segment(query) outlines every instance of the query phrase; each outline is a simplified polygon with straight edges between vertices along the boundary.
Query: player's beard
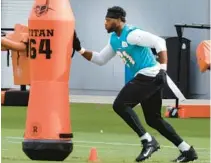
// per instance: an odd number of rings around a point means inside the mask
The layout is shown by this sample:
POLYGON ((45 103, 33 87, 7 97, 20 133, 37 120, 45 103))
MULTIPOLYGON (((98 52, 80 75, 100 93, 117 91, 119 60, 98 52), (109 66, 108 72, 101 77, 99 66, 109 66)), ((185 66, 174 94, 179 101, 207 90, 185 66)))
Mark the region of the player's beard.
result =
POLYGON ((108 33, 115 32, 116 32, 117 28, 117 25, 114 23, 110 25, 112 26, 108 29, 107 30, 108 33))

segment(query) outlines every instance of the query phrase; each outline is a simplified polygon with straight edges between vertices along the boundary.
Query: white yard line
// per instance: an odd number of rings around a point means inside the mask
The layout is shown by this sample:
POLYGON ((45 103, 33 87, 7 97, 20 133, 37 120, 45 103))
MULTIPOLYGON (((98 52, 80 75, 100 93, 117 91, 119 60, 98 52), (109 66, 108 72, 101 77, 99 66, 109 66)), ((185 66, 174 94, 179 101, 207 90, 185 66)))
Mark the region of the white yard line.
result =
MULTIPOLYGON (((74 140, 73 143, 75 142, 76 143, 91 144, 101 144, 108 145, 123 146, 140 146, 140 144, 127 143, 115 142, 111 142, 95 141, 90 141, 78 140, 74 140)), ((4 138, 9 139, 9 141, 11 140, 23 140, 23 138, 21 137, 11 137, 9 136, 4 138)), ((172 146, 168 146, 162 145, 160 146, 164 148, 169 148, 173 149, 177 147, 172 146)), ((208 148, 196 148, 194 149, 201 150, 211 150, 208 148)), ((15 142, 20 143, 20 141, 19 142, 17 141, 15 142)))
MULTIPOLYGON (((12 141, 8 140, 7 142, 13 144, 21 144, 22 143, 19 138, 18 141, 12 141)), ((77 145, 79 144, 73 146, 80 147, 89 148, 93 148, 93 146, 89 145, 77 145)), ((99 149, 107 149, 112 150, 114 149, 102 147, 96 147, 99 149)), ((4 150, 9 150, 7 149, 1 149, 4 150)), ((16 140, 17 140, 17 139, 16 138, 16 140)))
POLYGON ((0 149, 3 151, 7 151, 9 149, 0 149))

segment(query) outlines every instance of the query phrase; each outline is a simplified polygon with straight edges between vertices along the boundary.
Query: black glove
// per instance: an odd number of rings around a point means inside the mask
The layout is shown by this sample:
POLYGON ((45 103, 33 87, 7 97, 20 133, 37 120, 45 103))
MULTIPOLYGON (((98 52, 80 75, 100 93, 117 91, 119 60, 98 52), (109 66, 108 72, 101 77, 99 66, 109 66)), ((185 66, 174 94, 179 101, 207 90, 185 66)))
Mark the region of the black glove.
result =
POLYGON ((73 49, 77 50, 75 51, 80 51, 81 50, 81 46, 79 38, 78 39, 77 34, 75 30, 74 32, 73 45, 73 49))
POLYGON ((165 70, 161 69, 160 70, 159 72, 156 76, 156 82, 158 85, 162 85, 166 83, 167 82, 167 78, 166 75, 167 75, 165 70))

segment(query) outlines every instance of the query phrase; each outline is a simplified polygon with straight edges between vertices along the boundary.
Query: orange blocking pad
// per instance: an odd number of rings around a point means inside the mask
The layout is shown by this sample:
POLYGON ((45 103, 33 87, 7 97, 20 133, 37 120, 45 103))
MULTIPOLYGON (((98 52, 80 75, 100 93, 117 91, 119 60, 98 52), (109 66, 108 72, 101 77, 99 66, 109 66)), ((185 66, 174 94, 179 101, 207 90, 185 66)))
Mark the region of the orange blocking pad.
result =
POLYGON ((210 100, 202 100, 196 99, 194 100, 187 100, 183 102, 180 103, 179 108, 180 109, 175 109, 173 103, 169 103, 166 108, 166 111, 164 113, 164 117, 172 117, 173 115, 174 119, 175 117, 182 118, 209 118, 211 117, 210 112, 210 100), (173 112, 176 114, 172 115, 173 112))
POLYGON ((29 102, 27 110, 26 123, 24 135, 24 139, 22 145, 22 149, 27 156, 32 160, 51 161, 62 161, 67 158, 73 149, 72 137, 73 138, 71 125, 69 99, 69 75, 72 61, 71 59, 74 29, 75 29, 75 21, 69 0, 61 0, 63 1, 55 0, 35 0, 28 22, 29 34, 30 79, 30 91, 29 102))
POLYGON ((16 24, 14 30, 14 32, 8 34, 4 37, 2 37, 1 44, 4 48, 1 50, 12 50, 11 55, 12 53, 12 64, 13 62, 12 68, 13 66, 14 84, 17 85, 29 85, 30 83, 30 74, 29 59, 28 55, 27 46, 25 43, 27 43, 28 39, 28 27, 20 24, 16 24))
POLYGON ((210 118, 210 105, 179 105, 179 107, 178 114, 179 118, 210 118))
POLYGON ((205 72, 208 69, 210 69, 210 52, 211 40, 205 40, 201 42, 198 46, 196 52, 197 61, 199 68, 201 72, 205 72))

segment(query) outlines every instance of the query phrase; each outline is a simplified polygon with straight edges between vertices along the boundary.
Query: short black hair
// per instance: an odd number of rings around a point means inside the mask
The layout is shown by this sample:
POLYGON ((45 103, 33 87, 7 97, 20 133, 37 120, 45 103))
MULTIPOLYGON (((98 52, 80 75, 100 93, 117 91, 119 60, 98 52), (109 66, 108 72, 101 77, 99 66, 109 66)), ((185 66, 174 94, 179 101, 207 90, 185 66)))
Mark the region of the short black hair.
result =
POLYGON ((108 8, 107 12, 111 12, 117 14, 119 17, 119 19, 120 17, 123 22, 127 21, 125 20, 126 14, 126 12, 122 7, 118 6, 112 6, 114 7, 108 8))

